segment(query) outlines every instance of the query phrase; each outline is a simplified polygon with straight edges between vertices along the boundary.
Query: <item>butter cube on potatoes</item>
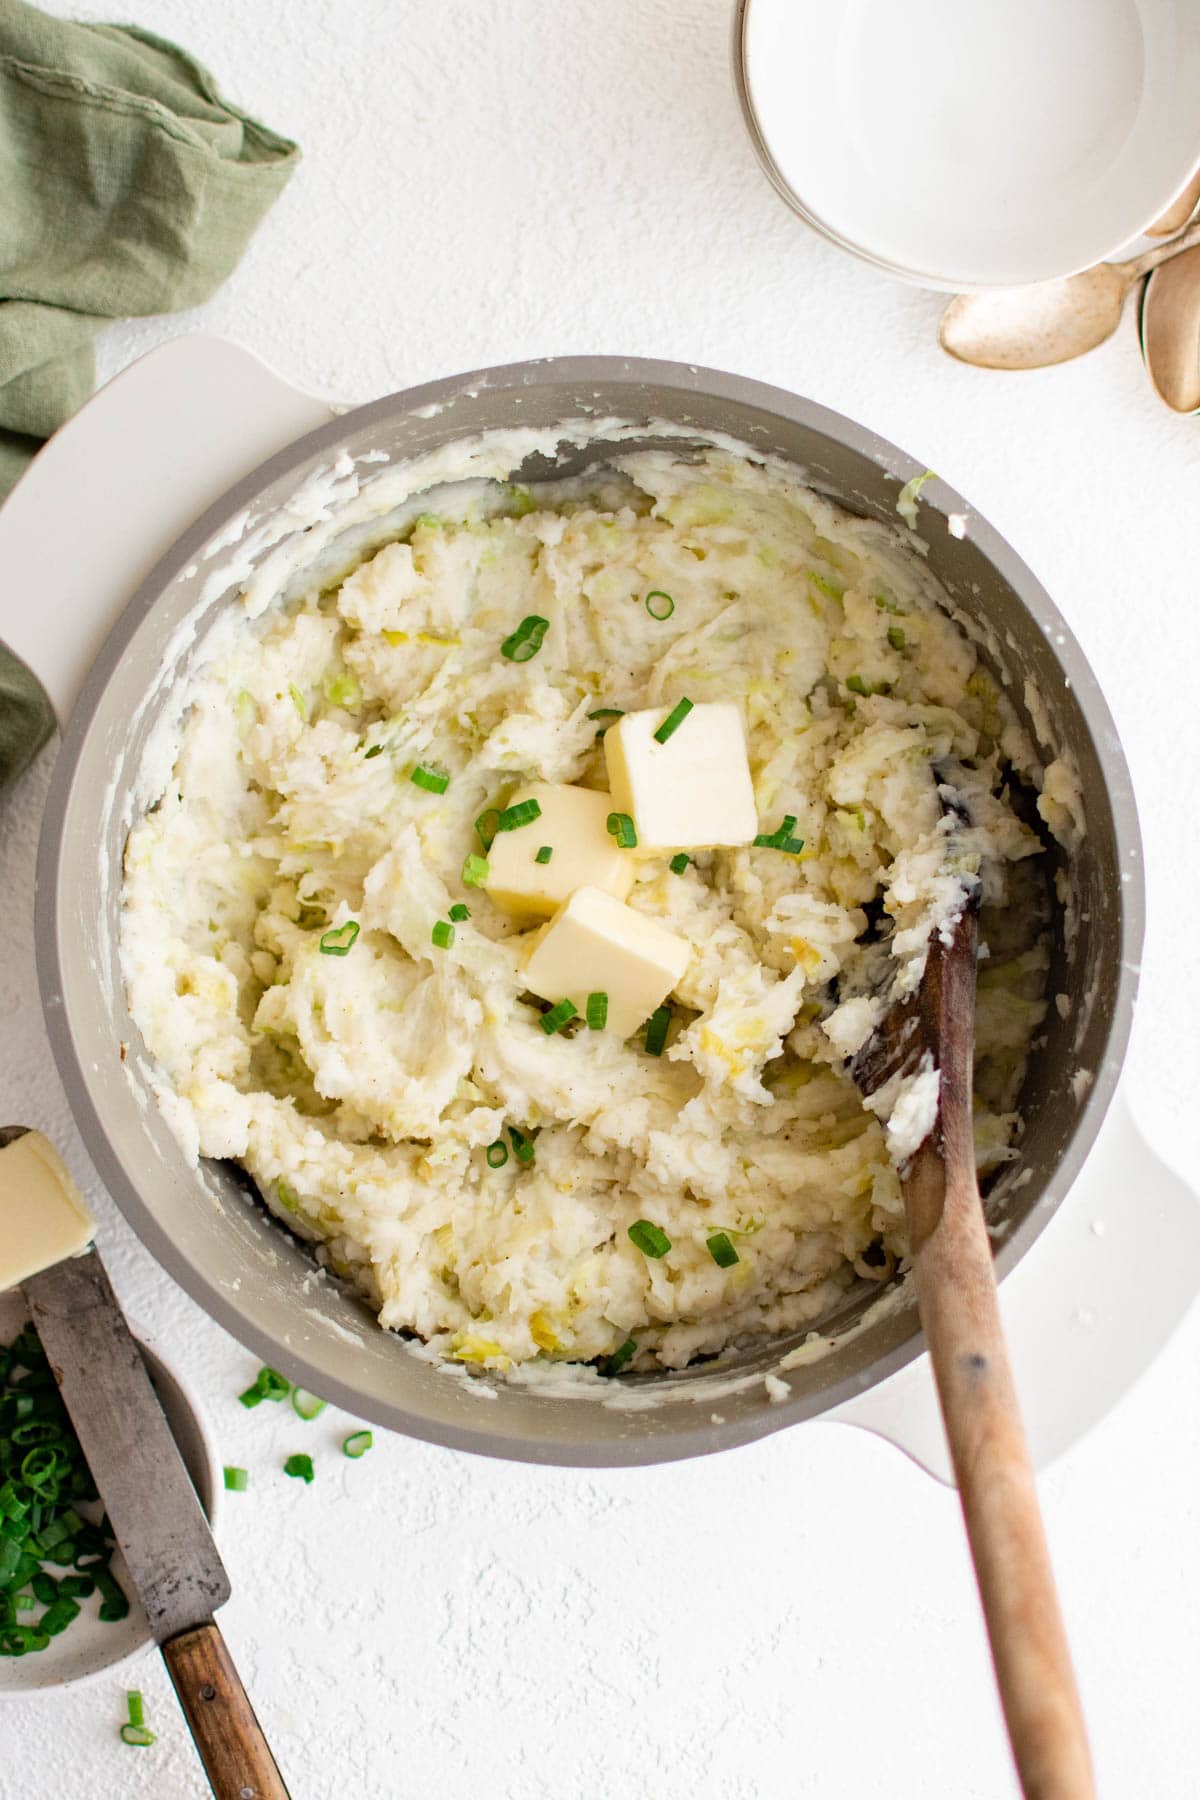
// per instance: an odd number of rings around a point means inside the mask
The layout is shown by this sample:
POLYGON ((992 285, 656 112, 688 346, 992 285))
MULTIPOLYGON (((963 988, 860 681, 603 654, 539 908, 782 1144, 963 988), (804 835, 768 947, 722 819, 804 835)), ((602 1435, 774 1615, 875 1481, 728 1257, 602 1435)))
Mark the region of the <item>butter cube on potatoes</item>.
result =
POLYGON ((605 732, 604 746, 614 809, 631 815, 641 852, 659 852, 750 844, 759 829, 740 707, 731 703, 698 703, 662 745, 653 736, 672 709, 665 707, 628 712, 605 732))
POLYGON ((485 891, 498 906, 514 915, 549 917, 578 888, 587 884, 624 901, 632 887, 635 871, 629 852, 618 847, 607 831, 607 819, 614 806, 610 795, 567 784, 534 783, 513 794, 509 806, 532 799, 541 807, 541 816, 528 825, 497 834, 488 853, 489 873, 485 891), (536 857, 544 846, 551 850, 550 860, 539 863, 536 857))
POLYGON ((526 982, 531 991, 554 1003, 569 998, 583 1017, 589 995, 600 991, 608 994, 607 1030, 623 1038, 631 1036, 657 1008, 683 977, 692 954, 689 942, 595 886, 579 887, 553 917, 527 965, 526 982))

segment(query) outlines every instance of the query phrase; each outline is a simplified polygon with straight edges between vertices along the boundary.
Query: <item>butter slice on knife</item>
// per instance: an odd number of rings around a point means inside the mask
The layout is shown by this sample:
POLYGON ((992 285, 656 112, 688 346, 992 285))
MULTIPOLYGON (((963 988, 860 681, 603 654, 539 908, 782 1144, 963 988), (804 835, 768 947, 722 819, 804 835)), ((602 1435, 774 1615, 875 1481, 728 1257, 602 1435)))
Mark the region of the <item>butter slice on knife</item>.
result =
POLYGON ((0 1151, 0 1292, 16 1286, 53 1264, 84 1251, 94 1235, 94 1222, 68 1169, 50 1142, 38 1132, 27 1130, 0 1151))

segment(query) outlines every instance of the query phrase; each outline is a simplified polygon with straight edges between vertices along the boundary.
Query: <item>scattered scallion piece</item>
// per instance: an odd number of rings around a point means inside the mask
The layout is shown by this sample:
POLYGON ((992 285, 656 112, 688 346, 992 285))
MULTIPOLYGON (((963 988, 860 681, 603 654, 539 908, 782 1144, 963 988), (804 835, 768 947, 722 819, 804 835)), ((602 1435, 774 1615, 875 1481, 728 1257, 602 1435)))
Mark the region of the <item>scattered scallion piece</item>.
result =
POLYGON ((48 1637, 60 1636, 79 1615, 80 1607, 76 1602, 60 1595, 45 1611, 38 1623, 38 1630, 48 1637))
POLYGON ((127 1706, 128 1722, 132 1725, 139 1728, 145 1725, 143 1694, 136 1690, 127 1691, 127 1706))
POLYGON ((489 881, 490 869, 487 858, 476 853, 469 853, 464 862, 461 875, 464 885, 474 887, 482 887, 489 881))
POLYGON ((589 720, 599 720, 605 722, 598 726, 595 736, 598 741, 602 740, 609 726, 618 719, 624 716, 623 710, 615 708, 601 708, 590 712, 587 716, 589 720))
POLYGON ((565 1026, 577 1013, 577 1007, 568 999, 563 999, 551 1007, 540 1019, 541 1027, 548 1037, 561 1031, 565 1026))
POLYGON ((227 1491, 238 1492, 243 1492, 248 1489, 249 1481, 248 1471, 243 1467, 228 1465, 223 1470, 224 1486, 227 1491))
POLYGON ((538 800, 530 798, 512 805, 499 813, 496 828, 496 832, 509 832, 526 826, 541 816, 541 808, 538 800))
POLYGON ((305 1453, 299 1453, 288 1456, 283 1466, 284 1472, 287 1476, 303 1480, 306 1484, 310 1484, 314 1478, 314 1469, 311 1456, 305 1453))
POLYGON ((295 1412, 302 1420, 311 1421, 318 1417, 325 1408, 327 1403, 316 1395, 301 1387, 295 1387, 292 1392, 292 1404, 295 1412))
POLYGON ((454 904, 450 907, 448 916, 451 922, 460 923, 467 921, 470 916, 469 910, 464 903, 459 902, 454 904))
POLYGON ((906 635, 902 628, 894 626, 887 629, 887 640, 890 646, 897 651, 903 651, 906 646, 906 635))
POLYGON ((927 482, 936 478, 934 471, 926 469, 923 473, 911 479, 901 488, 896 501, 896 511, 910 528, 915 530, 917 522, 917 501, 922 489, 927 482))
POLYGON ((322 935, 319 942, 319 952, 326 955, 347 956, 360 934, 360 927, 357 921, 349 920, 339 927, 331 928, 322 935))
POLYGON ((652 735, 659 744, 664 744, 671 738, 693 709, 693 702, 685 697, 681 699, 669 713, 652 735))
POLYGON ((107 1566, 98 1566, 94 1572, 95 1585, 102 1598, 98 1616, 104 1622, 118 1622, 127 1616, 130 1610, 128 1597, 107 1566))
POLYGON ((475 821, 474 828, 480 840, 485 857, 490 849, 498 829, 501 816, 500 809, 492 807, 485 810, 475 821))
POLYGON ((680 852, 672 857, 669 865, 671 872, 677 875, 681 875, 689 865, 690 859, 685 853, 680 852))
POLYGON ((242 1405, 250 1409, 265 1400, 280 1401, 288 1397, 291 1391, 291 1383, 277 1371, 265 1365, 260 1371, 253 1384, 238 1397, 242 1405))
POLYGON ((519 1162, 526 1165, 532 1165, 535 1159, 535 1148, 533 1142, 515 1127, 508 1127, 509 1134, 514 1154, 519 1162))
POLYGON ((507 659, 521 664, 531 659, 540 651, 545 635, 549 628, 549 621, 538 615, 527 615, 520 623, 512 634, 504 640, 501 646, 501 654, 507 659))
POLYGON ((323 685, 326 698, 332 705, 344 708, 356 707, 361 699, 361 689, 357 680, 349 671, 343 671, 339 674, 326 679, 323 685))
POLYGON ((141 1727, 126 1723, 121 1726, 119 1734, 122 1742, 132 1747, 151 1747, 156 1741, 156 1735, 143 1726, 141 1727))
POLYGON ((542 865, 546 865, 550 863, 553 853, 553 847, 548 845, 543 845, 537 851, 534 859, 537 864, 542 865))
POLYGON ((633 848, 637 846, 638 839, 633 820, 627 813, 613 812, 607 816, 606 827, 608 834, 614 838, 619 848, 633 848))
POLYGON ((652 1014, 646 1025, 645 1032, 645 1049, 648 1055, 659 1057, 664 1047, 672 1015, 672 1008, 667 1004, 663 1004, 652 1014))
POLYGON ((439 795, 445 792, 449 785, 450 779, 449 774, 437 768, 418 763, 410 772, 409 778, 411 783, 428 792, 439 795))
POLYGON ((602 1030, 606 1027, 608 1010, 608 994, 602 990, 589 994, 586 1004, 586 1020, 589 1030, 602 1030))
POLYGON ((717 1232, 706 1238, 706 1244, 713 1261, 721 1268, 728 1268, 739 1262, 740 1258, 727 1233, 717 1232))
POLYGON ((362 1429, 348 1435, 343 1441, 342 1448, 343 1454, 350 1459, 357 1459, 364 1455, 373 1445, 373 1433, 368 1429, 362 1429))
POLYGON ((637 1344, 635 1337, 628 1336, 621 1345, 604 1360, 601 1366, 601 1373, 607 1377, 616 1376, 636 1354, 637 1344))
POLYGON ((675 603, 672 596, 661 590, 652 590, 645 596, 645 607, 651 617, 658 621, 664 621, 672 615, 675 609, 675 603))
POLYGON ((509 1154, 507 1146, 499 1139, 494 1141, 487 1147, 485 1155, 488 1166, 494 1169, 502 1168, 507 1163, 509 1154))
POLYGON ((306 697, 296 685, 289 683, 288 691, 296 710, 302 721, 307 723, 309 715, 309 705, 306 697))
POLYGON ((785 815, 779 827, 772 833, 759 833, 753 841, 755 847, 774 849, 792 855, 798 854, 804 848, 804 840, 793 835, 797 821, 795 815, 785 815))
POLYGON ((383 751, 385 745, 377 743, 369 747, 364 753, 364 760, 370 760, 379 756, 383 751))
POLYGON ((902 611, 897 602, 889 597, 881 594, 875 594, 874 603, 877 608, 892 615, 903 616, 902 611))
POLYGON ((453 945, 455 937, 455 927, 447 921, 439 920, 432 926, 431 941, 434 946, 443 949, 448 949, 453 945))
POLYGON ((671 1240, 662 1229, 650 1221, 642 1219, 637 1221, 628 1228, 628 1236, 633 1243, 646 1257, 656 1260, 667 1254, 671 1247, 671 1240))

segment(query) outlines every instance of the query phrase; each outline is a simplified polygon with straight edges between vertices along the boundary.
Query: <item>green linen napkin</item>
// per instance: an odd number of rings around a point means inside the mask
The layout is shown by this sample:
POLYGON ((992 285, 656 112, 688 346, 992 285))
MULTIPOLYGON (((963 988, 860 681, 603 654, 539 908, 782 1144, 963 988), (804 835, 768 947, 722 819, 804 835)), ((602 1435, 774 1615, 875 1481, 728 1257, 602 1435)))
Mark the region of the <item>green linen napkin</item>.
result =
MULTIPOLYGON (((95 335, 111 319, 183 310, 206 300, 235 267, 254 230, 289 178, 300 154, 295 144, 258 124, 222 99, 207 71, 181 49, 138 28, 85 24, 51 18, 19 0, 0 0, 0 496, 7 492, 38 447, 92 393, 95 335)), ((0 790, 24 769, 54 729, 53 713, 40 686, 25 665, 0 645, 0 790)))

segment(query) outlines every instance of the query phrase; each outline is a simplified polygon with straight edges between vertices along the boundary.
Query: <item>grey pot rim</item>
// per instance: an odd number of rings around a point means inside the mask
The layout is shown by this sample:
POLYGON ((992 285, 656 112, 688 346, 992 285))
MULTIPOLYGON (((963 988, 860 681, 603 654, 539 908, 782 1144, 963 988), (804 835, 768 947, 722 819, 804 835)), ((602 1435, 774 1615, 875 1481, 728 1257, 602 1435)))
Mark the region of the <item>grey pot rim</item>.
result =
MULTIPOLYGON (((767 383, 695 364, 616 356, 550 356, 443 377, 354 407, 297 439, 234 484, 201 515, 139 583, 100 649, 65 728, 45 807, 38 850, 35 895, 36 962, 44 1016, 55 1061, 90 1156, 127 1222, 169 1275, 242 1345, 348 1412, 426 1443, 512 1461, 580 1467, 638 1466, 695 1457, 752 1442, 804 1419, 819 1419, 903 1369, 925 1352, 921 1330, 873 1361, 869 1372, 759 1410, 749 1417, 614 1441, 549 1442, 433 1423, 400 1405, 367 1401, 350 1385, 282 1346, 231 1293, 201 1274, 158 1221, 112 1146, 90 1094, 67 1014, 58 938, 59 892, 65 817, 96 706, 132 635, 168 584, 221 528, 247 508, 261 490, 375 420, 429 406, 446 408, 472 388, 511 391, 518 409, 520 392, 544 382, 649 384, 679 393, 729 399, 771 413, 853 448, 903 484, 926 470, 926 465, 878 434, 823 405, 767 383)), ((997 1275, 1001 1281, 1034 1246, 1086 1161, 1115 1092, 1132 1026, 1144 924, 1143 858, 1133 786, 1108 704, 1074 634, 1033 572, 965 497, 935 476, 921 494, 933 514, 970 513, 972 539, 1030 612, 1073 688, 1103 769, 1122 864, 1131 866, 1121 892, 1121 954, 1102 1060, 1042 1200, 996 1252, 997 1275)), ((637 1384, 681 1378, 652 1375, 626 1378, 637 1384)))

